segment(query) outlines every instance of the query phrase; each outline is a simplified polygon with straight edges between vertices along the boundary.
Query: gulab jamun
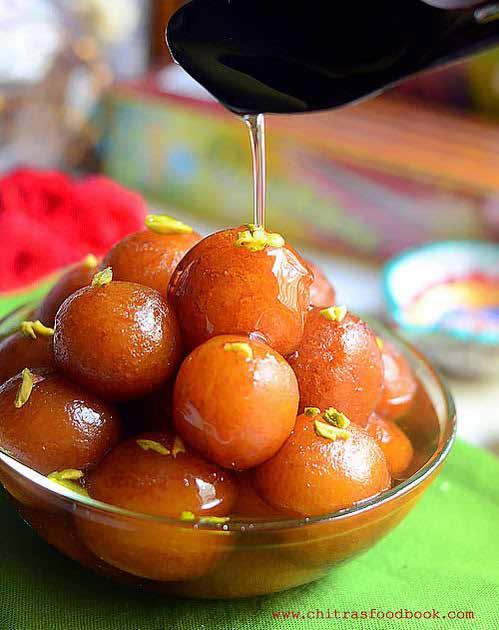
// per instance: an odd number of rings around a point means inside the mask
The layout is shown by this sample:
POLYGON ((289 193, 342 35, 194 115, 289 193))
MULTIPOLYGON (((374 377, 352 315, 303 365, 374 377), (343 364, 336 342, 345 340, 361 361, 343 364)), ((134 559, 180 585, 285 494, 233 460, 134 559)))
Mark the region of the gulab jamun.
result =
POLYGON ((50 368, 54 366, 53 343, 53 329, 44 326, 38 321, 33 322, 23 322, 21 330, 10 335, 0 341, 0 385, 22 371, 25 367, 36 368, 50 368))
POLYGON ((293 429, 299 400, 298 387, 294 373, 287 362, 278 353, 265 343, 242 336, 222 335, 211 339, 195 349, 183 362, 178 373, 174 389, 173 416, 176 429, 185 441, 207 458, 225 468, 244 469, 258 465, 276 453, 293 429))
POLYGON ((366 431, 374 438, 380 447, 384 454, 392 477, 399 479, 408 468, 414 456, 414 450, 411 441, 401 428, 393 422, 383 419, 374 412, 370 418, 366 427, 366 431))
POLYGON ((304 261, 280 236, 251 226, 225 230, 211 235, 192 248, 180 262, 170 281, 169 295, 176 311, 187 347, 192 349, 212 337, 223 334, 257 335, 282 355, 287 355, 296 349, 302 338, 305 317, 309 306, 310 288, 313 278, 304 261))
POLYGON ((181 259, 195 244, 201 240, 201 236, 185 224, 162 215, 148 215, 145 222, 150 228, 129 235, 117 243, 106 256, 102 264, 103 268, 109 266, 113 268, 114 279, 145 285, 157 290, 165 295, 171 276, 181 259))
POLYGON ((296 375, 300 391, 300 410, 307 406, 334 407, 346 414, 351 421, 364 426, 381 398, 383 378, 383 368, 380 351, 374 333, 366 323, 340 306, 323 309, 318 308, 310 311, 306 321, 304 335, 299 347, 288 359, 296 375))
POLYGON ((297 418, 294 431, 279 452, 271 459, 254 470, 255 488, 268 503, 280 510, 306 517, 322 515, 352 506, 362 500, 372 497, 389 488, 391 480, 385 456, 373 438, 363 429, 348 421, 343 414, 337 414, 347 422, 334 424, 337 411, 331 417, 330 410, 322 415, 317 407, 312 414, 308 411, 297 418))
POLYGON ((57 367, 71 379, 106 399, 115 400, 124 400, 142 397, 157 389, 173 374, 180 357, 180 335, 175 315, 165 299, 154 289, 133 283, 110 280, 111 273, 109 268, 97 274, 97 283, 76 292, 64 302, 57 314, 54 339, 54 353, 57 367))
POLYGON ((390 342, 378 338, 378 343, 381 350, 384 372, 383 389, 380 401, 376 407, 376 411, 380 416, 393 421, 402 417, 410 411, 417 389, 417 382, 409 363, 401 351, 397 349, 395 345, 390 342))
POLYGON ((10 379, 0 387, 0 444, 2 449, 18 460, 45 475, 61 470, 72 469, 84 471, 96 465, 112 447, 118 443, 122 434, 122 424, 117 412, 113 407, 54 372, 24 369, 22 373, 10 379))
POLYGON ((254 487, 253 478, 251 471, 244 471, 238 475, 236 480, 238 489, 237 498, 231 515, 236 518, 255 520, 274 520, 279 517, 284 518, 283 514, 267 503, 263 499, 257 492, 254 487))
POLYGON ((310 305, 313 307, 318 307, 325 308, 335 303, 335 290, 321 269, 309 260, 306 260, 306 264, 314 276, 313 282, 310 288, 310 305))
POLYGON ((98 261, 96 257, 90 254, 82 261, 74 265, 65 272, 47 294, 36 310, 36 317, 46 325, 53 327, 58 309, 65 300, 76 291, 90 284, 98 266, 98 261))
POLYGON ((135 575, 155 580, 166 581, 195 578, 210 570, 226 552, 230 539, 230 533, 222 531, 207 531, 194 525, 203 519, 223 521, 234 505, 237 490, 231 474, 204 460, 179 443, 178 437, 165 433, 145 433, 120 444, 87 476, 86 487, 92 498, 138 513, 186 520, 186 527, 141 518, 123 519, 123 523, 117 522, 118 515, 108 522, 96 519, 77 518, 77 524, 83 540, 93 552, 110 564, 135 575))

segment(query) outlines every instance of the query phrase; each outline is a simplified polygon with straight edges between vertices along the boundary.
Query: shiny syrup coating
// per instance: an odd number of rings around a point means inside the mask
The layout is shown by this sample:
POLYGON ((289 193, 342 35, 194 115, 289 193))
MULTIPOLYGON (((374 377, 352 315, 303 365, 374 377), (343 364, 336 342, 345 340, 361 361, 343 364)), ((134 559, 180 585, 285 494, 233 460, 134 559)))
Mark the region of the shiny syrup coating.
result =
POLYGON ((171 376, 177 365, 180 357, 180 337, 175 314, 159 293, 151 288, 128 282, 113 281, 104 286, 83 288, 66 300, 57 314, 54 339, 54 350, 56 365, 71 379, 106 399, 115 400, 124 400, 142 397, 157 389, 171 376))
POLYGON ((383 341, 382 346, 382 357, 384 369, 384 373, 383 390, 381 399, 376 407, 376 411, 380 416, 393 421, 398 419, 407 414, 411 409, 417 389, 417 382, 410 366, 407 360, 404 356, 391 342, 383 341))
POLYGON ((195 232, 187 234, 159 234, 149 230, 144 230, 129 235, 114 245, 105 258, 101 267, 112 267, 114 279, 132 282, 150 287, 165 295, 172 274, 182 258, 202 237, 195 232))
POLYGON ((54 366, 53 345, 53 338, 39 335, 35 340, 18 332, 12 334, 0 341, 0 385, 20 372, 26 367, 35 368, 50 368, 54 366))
POLYGON ((122 435, 122 423, 115 408, 56 373, 40 370, 32 370, 33 386, 30 396, 22 407, 16 409, 14 402, 22 379, 19 374, 0 387, 0 444, 3 449, 23 463, 46 475, 52 472, 67 469, 86 470, 96 465, 112 447, 118 443, 122 435))
POLYGON ((169 295, 178 317, 187 347, 192 349, 212 337, 223 334, 256 334, 284 356, 295 350, 302 337, 305 317, 309 304, 310 286, 314 278, 299 255, 287 245, 281 248, 267 247, 262 251, 254 252, 234 246, 239 232, 248 228, 242 227, 223 231, 210 235, 194 247, 180 262, 170 282, 169 295))
POLYGON ((322 409, 333 407, 346 415, 351 421, 364 426, 381 397, 383 378, 383 369, 380 351, 374 334, 368 325, 353 314, 348 313, 341 322, 329 320, 320 313, 320 309, 313 309, 307 317, 303 339, 297 351, 287 358, 297 377, 300 391, 300 409, 310 406, 316 406, 322 409))
POLYGON ((294 431, 279 452, 271 459, 254 470, 255 488, 265 500, 276 508, 287 512, 291 515, 308 516, 318 516, 353 506, 355 503, 373 496, 389 488, 391 481, 385 457, 373 438, 362 429, 353 424, 348 427, 350 438, 346 440, 340 439, 332 441, 316 434, 314 423, 317 417, 309 417, 303 414, 297 418, 294 431))
POLYGON ((288 363, 274 350, 262 342, 235 335, 223 335, 211 339, 195 349, 184 361, 178 373, 174 390, 173 416, 176 429, 186 442, 207 458, 225 468, 244 469, 258 465, 276 453, 293 429, 298 407, 299 396, 296 378, 288 363), (251 359, 242 352, 227 350, 233 343, 245 343, 251 350, 251 359))
POLYGON ((395 479, 400 479, 411 463, 414 455, 414 450, 410 440, 403 430, 393 422, 380 418, 375 412, 370 418, 366 427, 366 431, 374 438, 380 447, 384 454, 391 474, 395 479))
POLYGON ((252 471, 245 471, 237 475, 237 484, 238 492, 236 502, 231 513, 235 518, 257 520, 272 520, 280 517, 285 519, 286 515, 281 512, 270 505, 258 494, 254 487, 252 471))
POLYGON ((310 305, 313 307, 319 307, 324 308, 335 305, 336 294, 333 287, 321 269, 314 263, 306 259, 306 264, 314 276, 313 282, 310 288, 310 305))
POLYGON ((37 309, 35 319, 39 319, 45 326, 54 327, 55 319, 58 310, 62 303, 71 295, 78 290, 91 284, 93 276, 96 272, 96 268, 91 266, 87 266, 83 263, 78 263, 63 274, 52 288, 47 294, 37 309))
MULTIPOLYGON (((86 486, 91 497, 131 511, 178 519, 183 512, 190 512, 197 517, 215 516, 222 517, 230 512, 234 504, 237 490, 232 475, 189 451, 173 455, 174 435, 167 433, 144 433, 117 446, 86 479, 86 486), (164 454, 152 449, 145 450, 138 444, 137 439, 148 440, 169 450, 171 454, 164 454)), ((226 551, 229 540, 222 531, 218 537, 199 530, 144 520, 135 519, 120 529, 115 521, 109 523, 79 519, 77 523, 83 540, 97 555, 112 565, 136 575, 151 579, 168 581, 198 577, 213 567, 226 551)))

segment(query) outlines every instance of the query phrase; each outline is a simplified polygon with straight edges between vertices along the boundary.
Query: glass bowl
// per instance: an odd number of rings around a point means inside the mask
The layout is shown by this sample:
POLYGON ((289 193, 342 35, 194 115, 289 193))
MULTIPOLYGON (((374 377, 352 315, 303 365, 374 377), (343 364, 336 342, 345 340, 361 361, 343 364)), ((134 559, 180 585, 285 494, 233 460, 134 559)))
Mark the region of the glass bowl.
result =
MULTIPOLYGON (((453 401, 438 376, 423 356, 384 328, 374 325, 380 335, 396 344, 408 358, 419 381, 419 388, 413 412, 400 423, 413 442, 416 454, 407 476, 388 491, 345 510, 310 519, 262 520, 233 520, 222 524, 198 524, 132 512, 82 496, 57 484, 0 451, 0 479, 24 520, 46 541, 64 554, 90 570, 119 582, 146 589, 188 597, 211 598, 228 598, 256 596, 284 590, 317 580, 336 567, 370 548, 404 518, 440 471, 454 441, 456 422, 453 401)), ((413 553, 408 540, 407 553, 413 553)))

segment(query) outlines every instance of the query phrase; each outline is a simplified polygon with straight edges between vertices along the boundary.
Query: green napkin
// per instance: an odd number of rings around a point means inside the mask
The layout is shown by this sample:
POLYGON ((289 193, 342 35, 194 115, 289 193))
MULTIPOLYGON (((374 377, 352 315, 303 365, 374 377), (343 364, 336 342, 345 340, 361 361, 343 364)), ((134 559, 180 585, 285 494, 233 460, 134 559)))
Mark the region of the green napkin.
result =
POLYGON ((41 542, 19 519, 4 497, 0 497, 0 550, 1 566, 0 589, 0 630, 248 630, 311 628, 371 629, 414 628, 442 629, 475 628, 491 630, 499 628, 499 461, 486 452, 458 441, 443 472, 430 488, 415 509, 397 529, 365 555, 340 568, 319 582, 283 593, 249 600, 208 601, 182 600, 125 589, 86 573, 41 542), (419 620, 361 619, 361 611, 381 611, 439 611, 440 619, 419 620), (450 611, 472 611, 475 619, 455 620, 443 618, 450 611), (336 611, 359 611, 359 619, 327 619, 328 609, 331 618, 336 611), (292 610, 299 618, 273 619, 292 610), (318 619, 307 618, 309 611, 318 619))

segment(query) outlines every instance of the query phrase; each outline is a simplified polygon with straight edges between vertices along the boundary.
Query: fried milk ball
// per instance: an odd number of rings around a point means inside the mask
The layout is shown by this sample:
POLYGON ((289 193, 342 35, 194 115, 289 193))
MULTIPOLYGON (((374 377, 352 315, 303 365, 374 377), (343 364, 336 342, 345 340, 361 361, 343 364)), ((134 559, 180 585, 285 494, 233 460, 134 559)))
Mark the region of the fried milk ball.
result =
POLYGON ((364 426, 381 397, 383 378, 383 369, 380 351, 374 334, 368 325, 356 316, 348 313, 344 307, 333 307, 326 309, 312 309, 307 317, 303 339, 295 353, 290 356, 288 360, 296 375, 300 391, 300 411, 307 406, 315 405, 324 408, 332 406, 346 414, 351 421, 364 426))
POLYGON ((352 506, 358 502, 376 495, 390 487, 391 480, 384 454, 371 436, 352 422, 345 428, 340 428, 332 425, 321 416, 306 413, 299 416, 292 434, 277 454, 254 471, 255 488, 268 503, 278 509, 306 517, 322 515, 352 506))
POLYGON ((381 350, 384 369, 384 383, 381 399, 376 407, 376 411, 380 416, 392 421, 397 420, 408 413, 413 403, 417 388, 417 382, 410 366, 402 352, 398 350, 394 344, 384 340, 378 339, 381 350))
POLYGON ((410 464, 414 454, 414 450, 410 440, 403 430, 393 422, 383 419, 374 412, 370 418, 366 427, 366 431, 374 438, 384 453, 392 477, 399 478, 406 471, 410 464))
POLYGON ((165 295, 171 276, 181 259, 195 244, 201 240, 201 236, 195 232, 188 226, 180 222, 161 215, 147 215, 146 222, 148 229, 128 235, 120 241, 109 251, 102 264, 103 269, 108 266, 113 267, 114 279, 133 282, 154 288, 165 295))
POLYGON ((276 453, 293 429, 299 400, 298 388, 295 375, 289 365, 278 353, 263 342, 237 335, 223 335, 211 339, 195 349, 184 361, 178 373, 174 389, 173 416, 176 429, 185 441, 207 458, 221 466, 240 470, 258 465, 276 453))
POLYGON ((314 280, 310 288, 310 305, 313 307, 318 307, 325 308, 335 303, 335 290, 325 275, 320 268, 309 260, 305 260, 307 266, 313 274, 314 280))
POLYGON ((77 518, 77 524, 83 540, 93 552, 110 564, 130 573, 150 579, 164 581, 180 580, 198 577, 213 568, 226 552, 230 541, 230 533, 222 531, 209 531, 193 526, 197 518, 221 519, 230 512, 235 501, 237 491, 231 473, 224 471, 191 452, 173 435, 165 433, 146 433, 119 444, 86 479, 86 487, 91 497, 131 511, 154 516, 186 519, 185 525, 165 523, 146 519, 113 517, 106 520, 77 518))
MULTIPOLYGON (((106 399, 115 400, 124 400, 142 397, 154 391, 171 376, 178 363, 180 355, 180 337, 175 314, 159 293, 151 288, 128 282, 112 281, 103 284, 96 284, 78 291, 65 301, 57 314, 54 339, 54 353, 57 367, 71 379, 106 399)), ((109 274, 106 270, 97 275, 107 274, 103 280, 109 280, 109 274)))
POLYGON ((280 518, 286 518, 286 516, 265 502, 255 490, 251 471, 244 471, 236 477, 238 492, 236 501, 232 513, 233 517, 249 520, 274 520, 280 518))
POLYGON ((0 341, 0 385, 20 372, 27 366, 31 368, 52 368, 54 365, 52 330, 52 334, 35 334, 35 338, 22 332, 17 332, 12 334, 0 341))
POLYGON ((59 470, 74 469, 83 471, 96 465, 120 439, 122 434, 122 424, 114 407, 101 401, 94 395, 83 390, 57 373, 40 370, 23 370, 22 374, 15 376, 0 387, 0 446, 15 458, 45 475, 59 470))
POLYGON ((242 227, 215 233, 201 241, 182 259, 172 277, 169 288, 169 295, 176 311, 187 347, 192 349, 212 337, 223 334, 258 335, 279 353, 286 355, 295 350, 302 338, 305 316, 309 305, 310 289, 313 277, 300 256, 283 241, 282 236, 242 227))
POLYGON ((98 261, 93 255, 89 255, 82 261, 68 269, 58 280, 42 301, 35 313, 37 319, 41 321, 47 326, 53 327, 58 309, 65 300, 76 291, 90 284, 98 266, 98 261))

